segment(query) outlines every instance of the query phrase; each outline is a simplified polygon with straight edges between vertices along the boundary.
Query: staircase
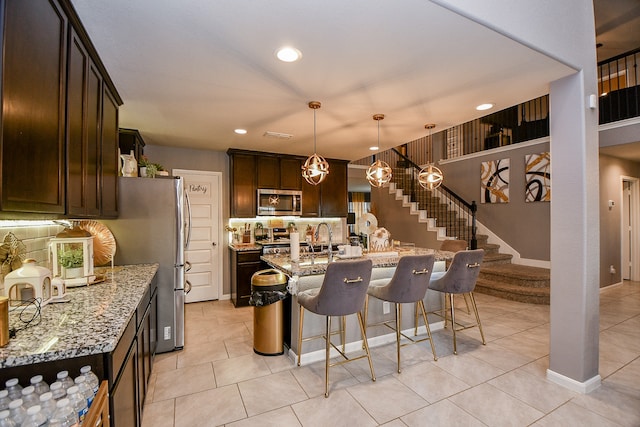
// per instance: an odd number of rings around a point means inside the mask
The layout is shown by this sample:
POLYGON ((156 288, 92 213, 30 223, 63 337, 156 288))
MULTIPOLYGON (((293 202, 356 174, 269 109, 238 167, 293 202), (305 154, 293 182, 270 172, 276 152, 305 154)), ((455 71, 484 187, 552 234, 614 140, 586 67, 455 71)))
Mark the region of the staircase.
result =
MULTIPOLYGON (((512 255, 499 252, 500 246, 488 242, 488 235, 476 235, 477 247, 485 250, 485 254, 476 286, 476 292, 482 293, 514 301, 539 304, 549 304, 550 286, 550 269, 513 264, 511 263, 512 255)), ((395 195, 396 200, 402 200, 403 207, 408 208, 411 215, 418 215, 418 222, 427 224, 428 230, 437 232, 438 240, 443 240, 453 238, 462 238, 470 242, 471 233, 467 218, 460 217, 457 211, 451 209, 449 204, 441 202, 438 196, 427 191, 420 191, 414 197, 418 201, 411 201, 411 196, 405 195, 402 189, 398 187, 397 183, 390 183, 388 192, 395 195)))

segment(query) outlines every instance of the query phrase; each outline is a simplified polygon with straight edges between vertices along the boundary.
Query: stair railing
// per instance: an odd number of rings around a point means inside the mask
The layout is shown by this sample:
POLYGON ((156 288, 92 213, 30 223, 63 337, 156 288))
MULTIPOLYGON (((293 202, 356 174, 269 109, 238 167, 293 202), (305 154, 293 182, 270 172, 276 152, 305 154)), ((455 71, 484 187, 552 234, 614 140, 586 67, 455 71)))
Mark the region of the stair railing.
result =
POLYGON ((477 243, 476 233, 477 229, 476 220, 477 205, 475 201, 469 203, 443 184, 435 190, 428 190, 419 185, 418 176, 421 168, 397 149, 393 148, 378 154, 379 158, 389 164, 393 170, 392 182, 406 194, 410 196, 410 202, 417 202, 419 210, 426 210, 429 217, 436 218, 438 226, 446 227, 448 236, 469 241, 470 249, 477 249, 477 243))

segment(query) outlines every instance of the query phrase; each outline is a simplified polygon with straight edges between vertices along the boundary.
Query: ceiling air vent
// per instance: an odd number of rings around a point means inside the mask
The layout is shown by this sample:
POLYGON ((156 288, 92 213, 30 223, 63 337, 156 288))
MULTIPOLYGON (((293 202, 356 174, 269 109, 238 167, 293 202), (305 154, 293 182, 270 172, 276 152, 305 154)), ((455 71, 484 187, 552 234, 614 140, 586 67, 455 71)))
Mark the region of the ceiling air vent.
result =
POLYGON ((294 136, 293 135, 284 133, 268 131, 264 131, 266 132, 262 135, 267 138, 286 139, 290 139, 294 136))

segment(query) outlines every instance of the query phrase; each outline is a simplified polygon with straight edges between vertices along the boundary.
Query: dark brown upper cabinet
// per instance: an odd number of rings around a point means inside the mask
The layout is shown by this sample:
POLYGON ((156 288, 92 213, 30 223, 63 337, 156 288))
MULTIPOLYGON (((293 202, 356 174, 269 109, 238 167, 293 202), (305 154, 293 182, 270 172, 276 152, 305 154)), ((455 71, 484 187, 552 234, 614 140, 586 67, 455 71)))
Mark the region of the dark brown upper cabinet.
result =
POLYGON ((55 0, 45 1, 3 1, 0 5, 4 13, 3 20, 4 28, 2 44, 4 49, 2 61, 2 156, 1 209, 5 211, 65 214, 65 109, 67 41, 67 18, 59 3, 55 0))
POLYGON ((303 162, 300 158, 292 157, 280 157, 280 189, 285 190, 302 190, 302 185, 301 166, 303 162))
POLYGON ((71 30, 68 59, 67 107, 67 211, 69 215, 84 217, 96 217, 100 215, 101 204, 100 195, 100 156, 101 140, 100 129, 102 106, 102 78, 75 31, 71 30))
POLYGON ((236 153, 228 152, 230 157, 231 217, 255 217, 257 212, 256 204, 257 202, 256 172, 257 168, 256 163, 257 159, 255 155, 251 154, 236 153))
POLYGON ((257 168, 256 172, 257 178, 257 188, 262 189, 280 189, 280 159, 276 156, 257 155, 256 160, 257 168))
POLYGON ((59 217, 93 217, 118 215, 115 203, 118 167, 117 150, 117 111, 122 102, 69 0, 12 1, 0 0, 2 63, 1 163, 1 187, 0 208, 2 217, 9 218, 18 216, 59 217))
POLYGON ((118 155, 118 139, 119 103, 117 99, 107 86, 103 86, 103 100, 102 127, 101 164, 100 185, 102 193, 101 198, 102 207, 101 212, 103 217, 116 217, 118 213, 118 206, 117 202, 118 196, 118 179, 117 181, 119 160, 118 155))
POLYGON ((302 217, 346 217, 348 209, 347 200, 347 161, 341 160, 328 160, 330 165, 330 173, 324 182, 316 186, 308 184, 301 176, 301 166, 305 160, 301 157, 271 153, 256 152, 244 150, 232 149, 227 151, 230 159, 230 175, 231 217, 256 217, 257 189, 302 190, 302 217))

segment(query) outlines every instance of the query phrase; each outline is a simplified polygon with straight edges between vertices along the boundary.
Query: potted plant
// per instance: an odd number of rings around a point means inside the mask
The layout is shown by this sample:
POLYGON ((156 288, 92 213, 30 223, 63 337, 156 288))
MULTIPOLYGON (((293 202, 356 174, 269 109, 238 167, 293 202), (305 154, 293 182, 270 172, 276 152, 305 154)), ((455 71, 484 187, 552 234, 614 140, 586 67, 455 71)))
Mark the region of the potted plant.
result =
POLYGON ((141 155, 141 156, 138 162, 139 169, 139 176, 142 177, 147 177, 148 175, 148 168, 150 164, 149 160, 148 159, 145 155, 141 155))
POLYGON ((70 248, 58 254, 58 261, 62 267, 62 276, 66 279, 82 277, 83 275, 83 270, 84 262, 83 251, 81 247, 77 248, 70 248))

